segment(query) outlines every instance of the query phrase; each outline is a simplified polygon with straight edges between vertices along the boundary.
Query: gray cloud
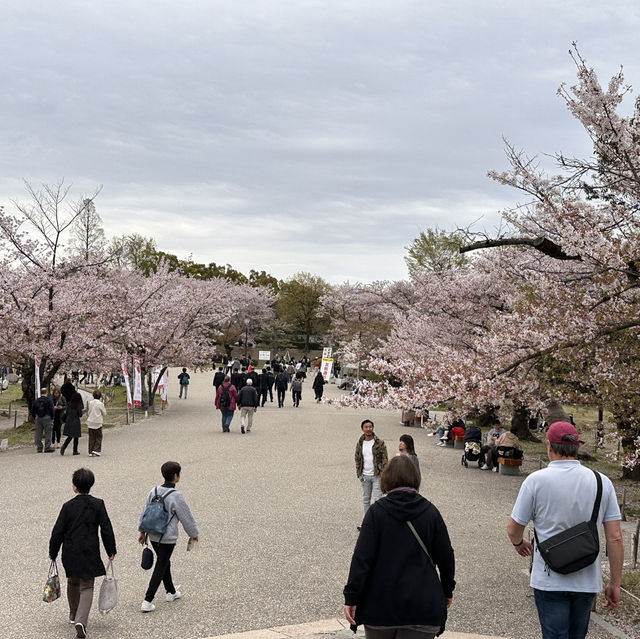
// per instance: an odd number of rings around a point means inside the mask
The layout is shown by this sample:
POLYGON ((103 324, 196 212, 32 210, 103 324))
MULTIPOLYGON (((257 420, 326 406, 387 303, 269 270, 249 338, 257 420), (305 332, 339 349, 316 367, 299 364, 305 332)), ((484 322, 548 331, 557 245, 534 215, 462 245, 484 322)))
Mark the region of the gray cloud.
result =
POLYGON ((480 217, 490 226, 497 221, 497 211, 519 197, 486 179, 487 169, 504 167, 502 135, 531 152, 588 152, 587 139, 555 93, 560 82, 574 82, 574 70, 567 51, 573 39, 605 80, 624 62, 628 80, 639 84, 640 68, 634 55, 640 15, 636 2, 485 2, 363 1, 119 2, 8 2, 0 22, 2 57, 0 107, 0 200, 21 195, 19 178, 50 182, 64 176, 81 190, 105 184, 97 205, 110 234, 134 230, 155 237, 161 249, 205 261, 227 262, 242 270, 264 269, 282 278, 303 267, 334 281, 404 277, 403 249, 421 229, 437 224, 451 229, 480 217))

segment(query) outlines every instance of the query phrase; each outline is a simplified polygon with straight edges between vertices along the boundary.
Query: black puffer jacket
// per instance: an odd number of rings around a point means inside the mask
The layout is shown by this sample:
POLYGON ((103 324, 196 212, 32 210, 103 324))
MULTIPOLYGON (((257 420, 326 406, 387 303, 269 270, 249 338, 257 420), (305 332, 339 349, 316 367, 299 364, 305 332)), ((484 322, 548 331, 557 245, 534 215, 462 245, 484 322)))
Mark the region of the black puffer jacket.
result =
POLYGON ((444 520, 435 506, 416 492, 396 491, 373 503, 365 516, 352 559, 348 581, 344 589, 345 605, 357 606, 355 618, 358 624, 392 627, 419 625, 443 627, 446 619, 446 599, 451 598, 455 587, 455 565, 454 554, 444 520), (439 577, 408 526, 406 521, 411 521, 426 547, 439 573, 439 577))
POLYGON ((52 532, 49 544, 49 554, 51 559, 55 559, 62 544, 62 561, 67 578, 89 579, 105 574, 105 567, 100 555, 100 545, 98 535, 98 527, 108 557, 116 554, 116 543, 111 523, 103 500, 95 498, 90 495, 79 495, 63 505, 52 532))

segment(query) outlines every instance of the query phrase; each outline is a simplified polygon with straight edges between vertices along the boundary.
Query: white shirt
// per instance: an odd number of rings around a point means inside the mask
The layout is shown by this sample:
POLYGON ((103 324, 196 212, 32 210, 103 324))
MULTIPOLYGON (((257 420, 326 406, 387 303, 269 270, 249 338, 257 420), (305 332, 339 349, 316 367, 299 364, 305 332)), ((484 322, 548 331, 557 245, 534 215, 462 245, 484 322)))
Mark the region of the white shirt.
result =
POLYGON ((94 398, 88 402, 88 407, 87 424, 88 428, 92 428, 96 429, 102 427, 104 415, 106 417, 106 409, 102 401, 94 398))
POLYGON ((371 439, 370 441, 364 440, 363 443, 363 475, 372 476, 374 475, 373 453, 372 449, 376 439, 371 439))
MULTIPOLYGON (((524 526, 533 521, 540 542, 566 529, 590 519, 596 497, 597 485, 594 473, 576 460, 551 461, 548 467, 531 474, 523 482, 511 515, 513 520, 524 526)), ((579 571, 565 575, 547 569, 540 553, 535 550, 530 583, 531 587, 544 591, 599 592, 603 589, 600 559, 579 571)), ((603 522, 620 520, 621 516, 614 488, 609 478, 601 474, 603 489, 601 503, 597 522, 602 546, 604 535, 601 527, 603 522)))

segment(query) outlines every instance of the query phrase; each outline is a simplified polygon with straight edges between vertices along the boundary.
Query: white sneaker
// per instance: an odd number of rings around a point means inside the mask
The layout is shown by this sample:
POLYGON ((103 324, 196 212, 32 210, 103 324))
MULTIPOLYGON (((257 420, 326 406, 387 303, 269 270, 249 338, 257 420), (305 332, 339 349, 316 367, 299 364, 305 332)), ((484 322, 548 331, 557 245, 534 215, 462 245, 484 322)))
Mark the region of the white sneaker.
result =
POLYGON ((142 603, 141 608, 142 613, 146 612, 153 612, 155 609, 155 605, 151 602, 144 600, 142 603))
POLYGON ((430 437, 434 436, 435 433, 429 433, 426 435, 430 437))
POLYGON ((484 464, 479 468, 482 470, 489 470, 489 466, 486 463, 484 464))
POLYGON ((176 585, 175 588, 175 593, 167 593, 166 596, 166 601, 168 602, 172 602, 182 597, 182 595, 179 589, 181 585, 176 585))
POLYGON ((499 470, 499 467, 498 466, 494 466, 492 469, 492 472, 496 472, 496 474, 499 470))
POLYGON ((101 453, 96 451, 93 451, 92 454, 93 456, 97 456, 97 457, 101 456, 101 453))
POLYGON ((442 442, 438 442, 437 445, 438 446, 443 447, 447 445, 445 443, 441 441, 442 442))

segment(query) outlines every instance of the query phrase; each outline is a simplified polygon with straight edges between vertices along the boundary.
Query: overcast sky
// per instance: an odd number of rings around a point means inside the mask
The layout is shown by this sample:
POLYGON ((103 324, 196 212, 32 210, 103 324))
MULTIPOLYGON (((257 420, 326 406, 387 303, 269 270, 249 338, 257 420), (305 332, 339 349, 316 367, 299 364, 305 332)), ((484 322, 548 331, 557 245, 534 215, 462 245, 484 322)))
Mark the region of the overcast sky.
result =
POLYGON ((135 232, 154 237, 160 249, 203 262, 228 263, 246 273, 253 267, 283 278, 304 269, 334 282, 405 278, 404 249, 422 229, 436 225, 449 230, 481 218, 479 225, 495 226, 500 209, 518 201, 518 195, 486 178, 487 169, 505 169, 502 136, 531 153, 588 153, 585 134, 555 92, 562 82, 574 83, 576 70, 567 52, 573 39, 604 82, 623 64, 627 81, 640 89, 640 3, 636 0, 530 0, 292 0, 56 1, 5 0, 0 6, 0 205, 23 196, 22 178, 38 183, 66 179, 78 196, 104 185, 96 204, 108 235, 135 232))

